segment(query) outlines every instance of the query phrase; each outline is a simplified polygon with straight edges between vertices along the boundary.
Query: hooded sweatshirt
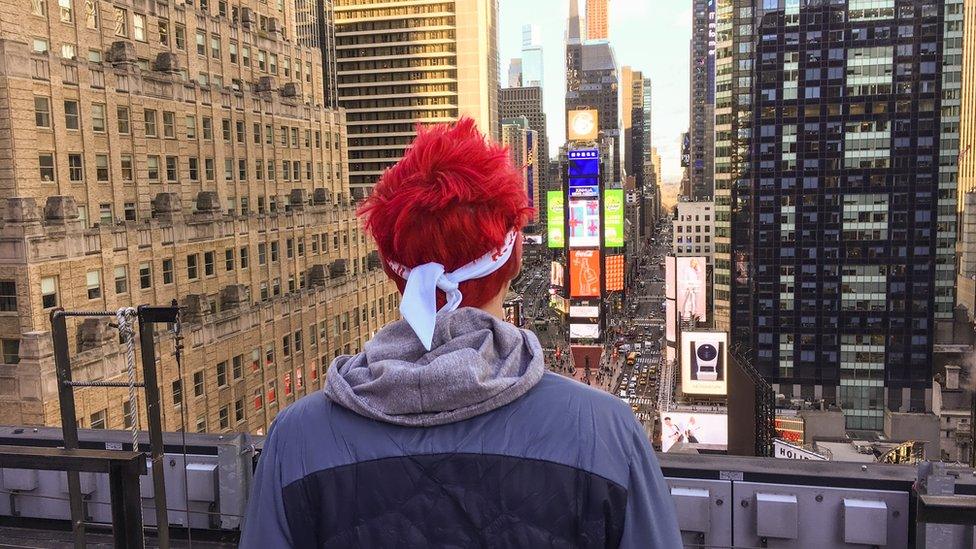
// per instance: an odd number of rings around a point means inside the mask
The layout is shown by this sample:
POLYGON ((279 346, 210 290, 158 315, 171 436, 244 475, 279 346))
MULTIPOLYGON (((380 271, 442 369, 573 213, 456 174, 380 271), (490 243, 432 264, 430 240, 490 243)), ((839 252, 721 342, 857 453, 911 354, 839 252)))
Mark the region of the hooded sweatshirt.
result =
POLYGON ((404 320, 384 327, 358 355, 338 357, 329 368, 325 390, 305 397, 281 412, 273 423, 256 472, 241 544, 244 548, 299 547, 613 547, 668 548, 681 546, 673 505, 646 434, 626 405, 611 395, 546 371, 538 338, 475 308, 464 308, 438 315, 431 351, 427 351, 404 320))

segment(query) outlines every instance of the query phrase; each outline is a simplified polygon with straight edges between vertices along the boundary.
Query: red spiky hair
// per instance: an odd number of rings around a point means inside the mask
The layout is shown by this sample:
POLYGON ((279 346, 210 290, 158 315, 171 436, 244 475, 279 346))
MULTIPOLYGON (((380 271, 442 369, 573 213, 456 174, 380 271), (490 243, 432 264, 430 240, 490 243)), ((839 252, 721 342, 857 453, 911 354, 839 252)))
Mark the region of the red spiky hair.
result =
MULTIPOLYGON (((521 175, 512 164, 506 147, 486 141, 471 118, 464 117, 455 123, 418 127, 418 135, 401 160, 383 173, 372 193, 358 211, 365 228, 374 238, 382 256, 408 267, 434 262, 442 264, 448 273, 502 245, 506 234, 513 229, 521 230, 531 214, 521 175)), ((509 261, 499 270, 486 277, 461 283, 460 290, 464 297, 462 306, 481 307, 497 294, 507 282, 517 275, 521 262, 521 239, 509 261)), ((394 274, 384 262, 385 271, 403 292, 405 281, 394 274)), ((438 308, 444 303, 444 294, 438 291, 438 308)))

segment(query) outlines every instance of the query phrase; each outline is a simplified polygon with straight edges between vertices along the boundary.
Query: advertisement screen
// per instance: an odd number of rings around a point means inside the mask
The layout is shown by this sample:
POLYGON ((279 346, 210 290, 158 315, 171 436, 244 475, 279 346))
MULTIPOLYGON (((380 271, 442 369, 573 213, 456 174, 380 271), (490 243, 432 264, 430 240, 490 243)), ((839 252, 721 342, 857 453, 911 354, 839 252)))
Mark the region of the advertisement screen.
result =
POLYGON ((681 368, 682 392, 686 394, 715 395, 725 395, 727 391, 727 334, 723 332, 706 332, 688 331, 681 334, 681 368))
POLYGON ((600 297, 600 255, 599 250, 570 250, 570 297, 600 297))
POLYGON ((665 303, 666 340, 673 344, 677 342, 676 329, 677 324, 676 320, 675 301, 668 298, 665 303))
POLYGON ((676 263, 676 292, 677 308, 683 321, 696 317, 700 323, 706 321, 706 260, 702 257, 678 257, 676 263))
POLYGON ((599 238, 600 216, 598 199, 574 199, 569 202, 569 247, 598 247, 600 243, 599 238))
POLYGON ((555 310, 563 314, 565 314, 568 310, 568 299, 558 295, 550 295, 550 307, 555 310))
POLYGON ((569 161, 569 173, 570 177, 579 176, 594 176, 599 174, 599 149, 575 149, 567 152, 567 156, 569 161))
POLYGON ((665 298, 673 300, 676 298, 675 291, 675 269, 676 257, 668 255, 665 259, 665 298))
POLYGON ((792 443, 803 444, 804 442, 805 423, 803 418, 798 416, 776 416, 774 422, 775 436, 792 443))
POLYGON ((606 257, 606 266, 605 285, 607 291, 622 291, 624 288, 624 255, 612 255, 606 257))
POLYGON ((577 318, 599 318, 600 315, 599 306, 581 305, 571 305, 570 310, 570 317, 577 318))
POLYGON ((551 286, 565 287, 565 270, 563 265, 556 261, 551 262, 550 280, 551 286))
POLYGON ((588 109, 586 110, 572 110, 567 113, 567 138, 571 141, 592 141, 596 140, 599 131, 598 118, 598 111, 594 109, 588 109))
POLYGON ((541 245, 543 239, 542 235, 523 235, 523 242, 526 244, 541 245))
POLYGON ((524 317, 522 313, 522 305, 521 301, 513 301, 511 302, 507 302, 503 304, 503 308, 505 315, 505 321, 519 327, 524 327, 524 317))
POLYGON ((597 177, 571 177, 569 180, 569 194, 570 198, 597 198, 599 195, 599 186, 597 177))
POLYGON ((564 215, 564 199, 562 191, 547 191, 547 218, 548 248, 561 248, 565 247, 564 215))
POLYGON ((607 189, 604 193, 604 245, 611 248, 624 246, 624 194, 622 189, 607 189))
POLYGON ((689 444, 705 444, 728 445, 728 420, 726 414, 713 414, 690 412, 661 412, 662 438, 662 451, 667 452, 676 444, 680 443, 689 444))
POLYGON ((586 339, 595 339, 599 338, 599 324, 580 324, 570 323, 570 338, 575 340, 586 339))

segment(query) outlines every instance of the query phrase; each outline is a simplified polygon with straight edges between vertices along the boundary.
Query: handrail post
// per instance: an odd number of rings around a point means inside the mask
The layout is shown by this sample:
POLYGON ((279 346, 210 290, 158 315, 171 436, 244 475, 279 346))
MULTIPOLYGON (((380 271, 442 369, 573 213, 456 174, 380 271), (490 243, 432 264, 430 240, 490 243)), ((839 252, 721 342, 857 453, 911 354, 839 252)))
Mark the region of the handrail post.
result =
MULTIPOLYGON (((51 312, 51 324, 61 423, 65 449, 77 449, 79 445, 76 411, 73 389, 69 384, 72 380, 66 323, 64 309, 58 308, 51 312)), ((79 473, 75 471, 66 471, 67 479, 72 529, 75 549, 85 549, 85 525, 86 519, 81 494, 79 473)))

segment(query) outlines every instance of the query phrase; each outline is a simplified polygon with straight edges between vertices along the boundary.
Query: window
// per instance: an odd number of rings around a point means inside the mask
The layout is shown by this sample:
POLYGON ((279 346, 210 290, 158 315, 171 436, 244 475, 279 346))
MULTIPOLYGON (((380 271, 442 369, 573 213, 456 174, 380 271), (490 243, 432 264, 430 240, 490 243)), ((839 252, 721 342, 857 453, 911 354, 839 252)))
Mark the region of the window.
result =
POLYGON ((218 417, 219 415, 219 429, 225 429, 229 428, 229 410, 227 406, 224 406, 219 409, 218 417))
POLYGON ((186 259, 187 261, 187 275, 190 280, 198 279, 198 258, 197 254, 189 254, 186 259))
POLYGON ((215 271, 214 266, 214 252, 209 251, 204 253, 204 271, 206 276, 213 276, 215 271))
POLYGON ((189 157, 188 160, 188 166, 189 178, 191 181, 195 181, 199 180, 199 159, 196 157, 189 157))
POLYGON ((230 271, 234 270, 235 263, 234 250, 233 248, 229 248, 225 250, 225 271, 230 271))
POLYGON ((209 117, 202 117, 202 133, 203 139, 208 140, 213 140, 212 119, 209 117))
POLYGON ((176 380, 172 382, 172 387, 171 391, 173 404, 176 405, 181 405, 183 401, 182 392, 182 380, 176 380))
POLYGON ((128 16, 126 10, 118 7, 114 7, 115 21, 115 35, 124 37, 128 36, 128 16))
POLYGON ((241 269, 247 269, 249 265, 249 251, 247 247, 241 247, 240 250, 240 265, 241 269))
POLYGON ((57 293, 58 279, 55 275, 52 277, 43 277, 40 282, 42 299, 42 307, 45 309, 52 308, 58 306, 58 297, 57 293))
POLYGON ((62 22, 69 23, 73 21, 73 15, 72 0, 58 0, 60 21, 62 22))
POLYGON ((205 433, 207 429, 207 424, 205 416, 199 416, 196 421, 196 433, 205 433))
POLYGON ((196 35, 196 51, 198 55, 206 55, 206 34, 202 31, 197 30, 196 35))
POLYGON ((173 259, 163 259, 162 264, 162 268, 163 284, 171 284, 173 281, 173 259))
POLYGON ((156 111, 152 109, 145 109, 144 113, 144 117, 145 135, 148 137, 157 137, 156 118, 156 111))
POLYGON ((148 178, 152 181, 158 181, 160 178, 160 173, 159 156, 147 156, 147 172, 148 178))
POLYGON ((31 14, 38 16, 46 16, 46 0, 31 0, 31 14))
POLYGON ((205 172, 205 176, 206 180, 211 181, 215 180, 215 163, 213 158, 205 158, 204 162, 205 172))
POLYGON ((133 422, 133 404, 131 400, 127 399, 128 400, 123 401, 123 420, 125 429, 131 429, 133 422))
POLYGON ((196 117, 193 115, 185 115, 185 121, 186 135, 188 139, 194 139, 196 131, 196 117))
POLYGON ((91 107, 92 125, 93 131, 104 133, 106 130, 106 113, 105 104, 93 103, 91 107))
POLYGON ((245 417, 244 408, 244 398, 235 401, 234 408, 235 406, 235 421, 239 423, 244 421, 245 417))
POLYGON ((268 382, 267 399, 268 404, 272 404, 272 403, 276 402, 276 382, 273 380, 268 382))
POLYGON ((35 111, 35 123, 36 127, 49 128, 51 127, 50 99, 46 97, 36 96, 34 97, 35 111))
POLYGON ((109 164, 108 155, 102 154, 95 154, 96 180, 100 182, 105 182, 109 181, 109 164))
POLYGON ((0 280, 0 312, 17 312, 17 303, 16 282, 13 280, 0 280))
POLYGON ((72 60, 77 60, 77 50, 74 44, 67 43, 63 43, 61 47, 61 57, 65 59, 72 60))
POLYGON ((166 164, 166 177, 167 181, 174 182, 178 180, 178 157, 174 156, 167 156, 165 160, 166 164))
POLYGON ((210 40, 211 57, 215 59, 220 59, 220 37, 217 35, 211 35, 210 40))
POLYGON ((125 266, 117 266, 114 268, 115 290, 116 295, 126 293, 128 289, 127 278, 127 271, 125 266))
POLYGON ((168 20, 159 18, 158 23, 158 28, 159 40, 160 44, 165 46, 169 45, 169 24, 168 20))
POLYGON ((54 157, 53 153, 38 153, 39 171, 39 175, 42 181, 46 181, 50 182, 55 180, 55 170, 54 157))
POLYGON ((71 100, 64 100, 65 122, 65 128, 72 130, 76 130, 80 128, 79 117, 79 106, 77 101, 71 100))
POLYGON ((84 173, 82 159, 82 155, 79 153, 68 153, 68 166, 69 180, 77 182, 84 180, 84 173))
POLYGON ((47 54, 49 50, 49 45, 47 40, 39 38, 34 38, 32 42, 32 49, 33 53, 38 54, 47 54))
POLYGON ((186 47, 185 42, 186 41, 185 36, 186 33, 185 26, 177 23, 174 27, 174 31, 176 48, 180 50, 185 50, 186 47))
POLYGON ((130 124, 129 111, 128 107, 120 106, 117 109, 117 119, 118 133, 123 134, 130 134, 130 124))
POLYGON ((289 335, 285 335, 282 339, 283 356, 288 358, 291 354, 291 338, 289 335))
POLYGON ((102 52, 99 50, 88 50, 88 60, 92 63, 100 64, 102 61, 102 52))
MULTIPOLYGON (((140 289, 147 289, 151 288, 152 284, 152 272, 150 263, 141 263, 139 267, 140 289)), ((164 267, 165 265, 165 260, 164 261, 164 267)))
POLYGON ((127 221, 136 221, 136 210, 135 203, 131 202, 124 202, 124 219, 127 221))
POLYGON ((204 375, 203 371, 198 371, 193 373, 193 378, 194 396, 197 397, 203 396, 204 392, 204 375))
POLYGON ((236 64, 238 61, 238 54, 237 56, 238 48, 236 42, 231 41, 229 44, 229 58, 230 62, 236 64))
POLYGON ((263 405, 263 397, 261 388, 256 388, 253 393, 253 406, 256 411, 260 411, 263 405))
POLYGON ((131 155, 121 155, 120 158, 121 169, 121 173, 123 181, 133 181, 133 160, 131 155))
POLYGON ((216 369, 216 378, 218 387, 223 387, 227 385, 227 361, 222 361, 217 364, 216 369))
POLYGON ((236 139, 237 143, 241 144, 245 144, 245 125, 243 121, 237 121, 235 125, 236 131, 236 139))
POLYGON ((99 205, 100 224, 107 225, 111 225, 114 220, 114 215, 112 209, 112 205, 109 203, 103 203, 99 205))
POLYGON ((133 16, 133 38, 138 41, 145 42, 147 41, 146 34, 146 15, 134 13, 133 16))
POLYGON ((90 429, 106 429, 106 410, 103 409, 90 415, 90 429))
POLYGON ((162 121, 163 119, 163 136, 166 138, 175 138, 175 112, 164 111, 162 121))
POLYGON ((90 271, 86 273, 86 283, 88 299, 96 299, 101 297, 100 276, 100 271, 90 271))
POLYGON ((270 242, 271 258, 271 262, 277 262, 279 259, 279 245, 277 241, 270 242))

